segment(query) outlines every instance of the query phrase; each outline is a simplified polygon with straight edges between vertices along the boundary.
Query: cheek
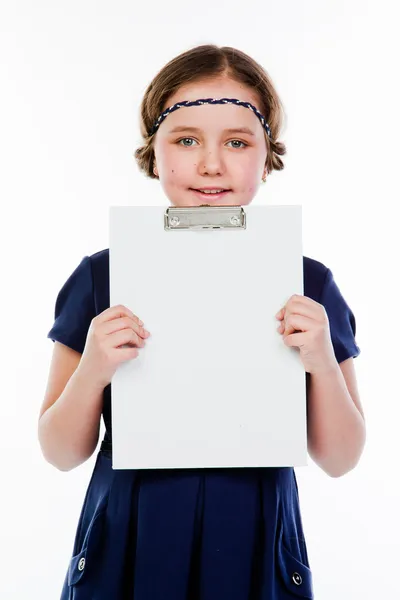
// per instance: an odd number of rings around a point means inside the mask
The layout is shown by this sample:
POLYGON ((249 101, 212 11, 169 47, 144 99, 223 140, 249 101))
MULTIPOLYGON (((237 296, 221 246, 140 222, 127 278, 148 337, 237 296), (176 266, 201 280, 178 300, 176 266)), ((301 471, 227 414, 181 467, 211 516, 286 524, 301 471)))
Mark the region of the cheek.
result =
POLYGON ((237 182, 242 189, 248 192, 255 192, 258 188, 259 180, 261 180, 262 174, 259 174, 260 170, 257 164, 250 162, 245 167, 239 171, 241 172, 236 171, 237 175, 237 182))
POLYGON ((197 162, 196 164, 191 156, 189 160, 184 160, 180 157, 176 158, 170 154, 162 164, 162 178, 165 184, 171 187, 189 187, 193 182, 193 175, 197 170, 197 162))
POLYGON ((162 180, 168 185, 175 185, 184 178, 187 166, 179 154, 174 146, 162 144, 160 143, 158 150, 158 160, 159 170, 162 176, 162 180))
MULTIPOLYGON (((163 171, 163 175, 162 179, 163 183, 166 188, 170 189, 178 187, 182 187, 185 181, 185 171, 178 167, 170 165, 166 165, 163 171)), ((186 177, 187 180, 187 174, 186 177)))

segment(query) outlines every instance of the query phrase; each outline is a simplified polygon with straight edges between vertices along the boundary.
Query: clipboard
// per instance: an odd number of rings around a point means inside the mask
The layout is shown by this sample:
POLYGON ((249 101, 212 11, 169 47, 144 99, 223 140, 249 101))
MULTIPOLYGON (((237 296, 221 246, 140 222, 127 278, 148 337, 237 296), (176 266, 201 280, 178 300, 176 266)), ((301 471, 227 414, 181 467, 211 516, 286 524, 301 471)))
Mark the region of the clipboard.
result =
POLYGON ((275 315, 292 294, 303 294, 302 209, 300 205, 272 206, 207 206, 193 207, 131 206, 110 206, 110 305, 123 304, 141 319, 151 334, 136 359, 120 364, 111 382, 111 403, 113 454, 113 469, 176 469, 307 466, 306 380, 298 349, 284 346, 275 315))

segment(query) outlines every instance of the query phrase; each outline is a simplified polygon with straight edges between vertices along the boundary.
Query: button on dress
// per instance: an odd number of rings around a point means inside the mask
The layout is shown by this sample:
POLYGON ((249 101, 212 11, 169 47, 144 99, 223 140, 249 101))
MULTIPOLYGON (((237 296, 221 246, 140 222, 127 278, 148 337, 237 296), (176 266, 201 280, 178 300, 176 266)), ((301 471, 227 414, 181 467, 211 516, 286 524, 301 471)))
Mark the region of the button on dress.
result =
MULTIPOLYGON (((271 468, 236 468, 153 470, 112 470, 111 385, 104 388, 102 416, 106 429, 82 506, 70 560, 61 593, 61 600, 288 600, 296 598, 314 599, 312 576, 301 516, 298 488, 293 467, 271 468)), ((109 250, 105 249, 83 259, 63 285, 56 298, 54 323, 47 336, 83 354, 90 321, 110 306, 109 279, 109 250)), ((314 259, 303 256, 304 294, 323 305, 328 315, 332 342, 338 363, 360 354, 355 338, 356 330, 355 317, 342 295, 329 268, 314 259)))

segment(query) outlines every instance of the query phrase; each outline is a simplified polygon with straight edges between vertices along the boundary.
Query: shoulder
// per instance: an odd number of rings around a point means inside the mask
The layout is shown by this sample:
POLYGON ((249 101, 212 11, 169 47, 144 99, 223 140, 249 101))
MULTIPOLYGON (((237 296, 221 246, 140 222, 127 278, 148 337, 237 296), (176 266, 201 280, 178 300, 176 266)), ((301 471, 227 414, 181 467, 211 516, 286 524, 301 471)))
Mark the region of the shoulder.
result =
POLYGON ((110 306, 109 268, 109 249, 107 248, 89 255, 91 266, 93 281, 94 298, 95 308, 95 313, 99 314, 110 306))
POLYGON ((90 255, 89 257, 91 260, 93 264, 101 264, 106 265, 109 261, 109 248, 107 248, 90 255))
POLYGON ((303 268, 304 290, 304 295, 313 299, 319 303, 329 269, 321 262, 307 256, 303 256, 303 268))
POLYGON ((89 255, 90 262, 91 262, 93 277, 96 280, 109 277, 109 249, 107 248, 89 255))

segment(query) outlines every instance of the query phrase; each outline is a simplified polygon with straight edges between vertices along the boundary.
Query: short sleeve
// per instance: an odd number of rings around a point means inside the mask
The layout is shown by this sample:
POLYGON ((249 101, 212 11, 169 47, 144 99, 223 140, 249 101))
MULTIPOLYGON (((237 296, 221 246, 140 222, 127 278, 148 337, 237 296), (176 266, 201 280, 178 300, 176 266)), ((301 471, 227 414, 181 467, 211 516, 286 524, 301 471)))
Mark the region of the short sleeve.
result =
POLYGON ((357 344, 355 339, 356 331, 356 324, 355 317, 340 291, 333 277, 331 270, 327 269, 324 285, 322 290, 320 303, 324 306, 329 319, 330 330, 332 343, 337 361, 339 363, 351 357, 356 358, 360 353, 360 349, 357 344))
POLYGON ((92 270, 90 256, 85 256, 80 263, 66 281, 58 294, 55 305, 54 323, 51 329, 47 335, 51 340, 59 342, 73 349, 82 354, 84 350, 87 335, 91 322, 95 315, 92 270))

